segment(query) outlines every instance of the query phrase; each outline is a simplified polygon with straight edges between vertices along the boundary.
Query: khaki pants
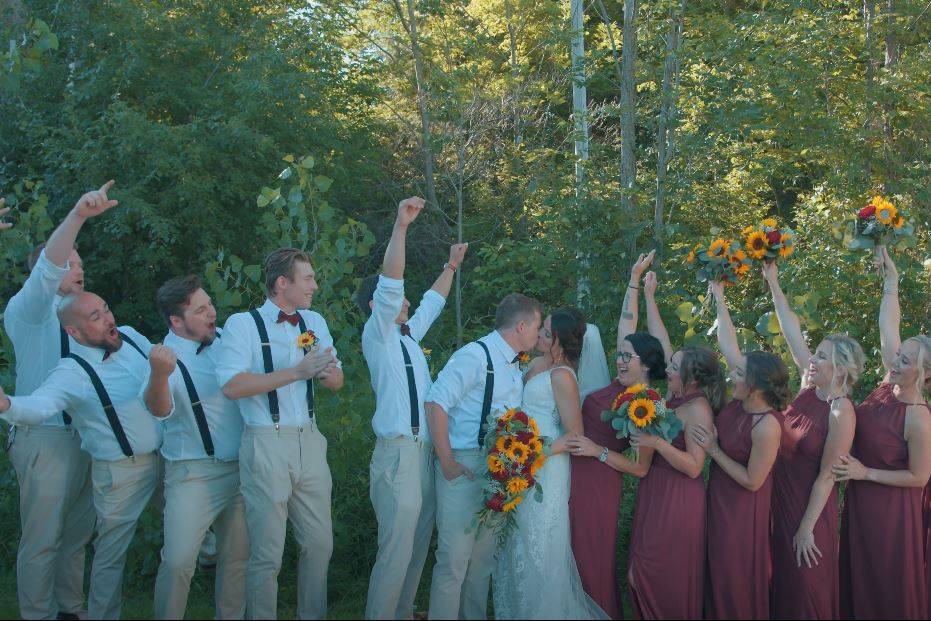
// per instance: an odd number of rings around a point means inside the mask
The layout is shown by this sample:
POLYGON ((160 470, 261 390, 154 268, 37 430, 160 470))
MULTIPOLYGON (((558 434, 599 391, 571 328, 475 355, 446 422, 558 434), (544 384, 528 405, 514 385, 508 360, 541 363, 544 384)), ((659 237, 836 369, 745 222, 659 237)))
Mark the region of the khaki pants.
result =
POLYGON ((88 615, 92 619, 120 619, 123 575, 127 552, 132 540, 139 518, 156 490, 161 472, 160 458, 155 452, 111 462, 94 460, 92 472, 94 501, 97 517, 97 537, 91 575, 88 615))
POLYGON ((246 427, 240 451, 240 473, 251 550, 246 573, 246 614, 248 619, 273 619, 277 617, 277 578, 281 567, 287 523, 290 519, 299 548, 298 589, 298 619, 316 619, 325 616, 327 603, 327 572, 333 546, 331 511, 331 475, 326 459, 327 441, 318 431, 313 421, 303 428, 246 427))
POLYGON ((378 552, 370 579, 365 617, 369 619, 407 619, 412 617, 413 606, 433 531, 435 519, 435 505, 432 445, 409 437, 378 439, 370 465, 370 495, 378 523, 378 552))
POLYGON ((485 528, 478 532, 471 528, 473 520, 482 505, 483 476, 488 467, 480 450, 453 451, 453 458, 475 473, 475 479, 470 481, 464 474, 450 482, 445 479, 438 459, 435 465, 438 543, 431 587, 429 619, 482 619, 486 618, 491 574, 495 565, 495 536, 485 528))
POLYGON ((95 520, 90 473, 91 458, 80 449, 80 438, 74 430, 62 427, 18 426, 9 457, 18 477, 21 523, 21 535, 16 564, 17 588, 21 617, 25 619, 55 619, 58 613, 76 613, 84 608, 84 581, 85 547, 93 532, 95 520))
POLYGON ((161 560, 155 585, 155 619, 183 619, 191 582, 195 569, 199 550, 211 525, 216 529, 219 554, 215 582, 216 619, 242 619, 245 613, 245 573, 249 549, 238 462, 224 462, 211 459, 166 462, 165 473, 164 545, 161 552, 161 560))

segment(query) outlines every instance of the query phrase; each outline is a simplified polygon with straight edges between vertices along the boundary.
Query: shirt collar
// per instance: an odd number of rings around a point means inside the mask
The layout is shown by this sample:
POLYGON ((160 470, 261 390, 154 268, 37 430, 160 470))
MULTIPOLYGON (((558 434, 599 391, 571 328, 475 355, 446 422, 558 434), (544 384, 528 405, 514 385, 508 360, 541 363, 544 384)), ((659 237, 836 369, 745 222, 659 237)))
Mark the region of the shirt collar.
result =
POLYGON ((177 334, 173 331, 169 330, 168 334, 164 338, 164 344, 179 353, 183 353, 196 354, 201 343, 177 334))
MULTIPOLYGON (((70 351, 84 359, 94 363, 102 363, 107 352, 103 348, 90 347, 82 344, 71 338, 70 343, 70 351)), ((124 342, 121 347, 117 352, 113 352, 111 356, 115 355, 124 349, 131 346, 124 342)))
POLYGON ((518 353, 508 344, 497 330, 495 330, 485 337, 492 346, 498 351, 508 364, 512 363, 518 353))
MULTIPOLYGON (((280 307, 270 299, 267 298, 264 304, 258 309, 261 315, 272 322, 276 322, 280 312, 284 312, 282 308, 280 307)), ((299 314, 301 309, 296 309, 295 312, 299 314)))

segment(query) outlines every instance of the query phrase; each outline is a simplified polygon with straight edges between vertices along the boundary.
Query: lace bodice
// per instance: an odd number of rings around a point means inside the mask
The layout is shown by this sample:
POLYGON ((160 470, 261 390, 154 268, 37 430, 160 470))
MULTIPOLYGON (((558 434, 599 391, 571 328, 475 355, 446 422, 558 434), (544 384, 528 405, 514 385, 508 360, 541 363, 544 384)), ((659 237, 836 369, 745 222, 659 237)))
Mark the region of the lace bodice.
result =
POLYGON ((555 399, 551 381, 551 373, 558 368, 567 369, 575 375, 574 371, 568 367, 555 367, 537 374, 525 384, 522 408, 528 416, 534 418, 538 425, 541 434, 554 441, 564 433, 555 399))

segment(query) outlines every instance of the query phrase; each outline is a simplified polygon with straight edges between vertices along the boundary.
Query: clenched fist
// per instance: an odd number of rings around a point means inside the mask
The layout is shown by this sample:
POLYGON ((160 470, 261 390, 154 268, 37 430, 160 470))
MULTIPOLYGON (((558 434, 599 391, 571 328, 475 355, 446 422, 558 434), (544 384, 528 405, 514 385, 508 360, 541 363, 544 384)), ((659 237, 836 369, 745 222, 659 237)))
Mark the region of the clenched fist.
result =
POLYGON ((176 366, 177 360, 176 354, 169 348, 163 345, 158 344, 153 346, 149 353, 149 358, 152 375, 164 377, 170 375, 174 370, 176 366))
POLYGON ((469 243, 453 244, 450 249, 449 264, 457 268, 460 266, 463 261, 468 248, 469 243))
POLYGON ((411 197, 404 200, 399 203, 398 213, 396 223, 405 227, 411 224, 419 215, 425 205, 425 199, 418 197, 411 197))

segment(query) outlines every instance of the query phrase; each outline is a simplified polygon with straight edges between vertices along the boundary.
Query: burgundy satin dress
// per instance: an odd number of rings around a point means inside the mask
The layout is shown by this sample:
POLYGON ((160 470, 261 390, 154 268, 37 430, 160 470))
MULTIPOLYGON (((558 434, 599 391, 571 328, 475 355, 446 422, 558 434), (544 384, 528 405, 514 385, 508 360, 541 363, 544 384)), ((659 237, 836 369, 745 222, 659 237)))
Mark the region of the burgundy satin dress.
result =
POLYGON ((807 509, 812 488, 819 474, 829 428, 830 404, 818 397, 813 386, 801 392, 785 412, 777 415, 782 423, 780 452, 774 471, 772 506, 772 543, 773 565, 771 610, 773 619, 836 619, 839 615, 839 581, 838 572, 839 536, 838 493, 835 485, 813 529, 815 543, 823 555, 816 566, 810 568, 803 562, 799 568, 792 542, 807 509))
MULTIPOLYGON (((629 572, 629 588, 633 608, 640 619, 702 619, 704 587, 706 520, 706 493, 702 476, 692 478, 676 469, 656 451, 649 472, 639 483, 631 536, 629 572)), ((667 402, 669 408, 674 409, 704 394, 698 393, 667 402)), ((673 447, 684 451, 686 446, 684 429, 672 442, 673 447)))
MULTIPOLYGON (((621 473, 593 458, 571 456, 571 482, 569 510, 573 552, 585 591, 613 619, 623 619, 617 573, 616 551, 619 513, 623 482, 621 473)), ((593 441, 620 453, 629 447, 628 439, 618 439, 610 425, 602 421, 601 413, 611 408, 614 398, 626 388, 616 380, 609 385, 587 396, 582 407, 584 434, 593 441)))
MULTIPOLYGON (((752 492, 741 486, 712 461, 707 498, 708 502, 706 592, 705 599, 706 619, 768 619, 771 563, 770 548, 770 511, 773 476, 771 471, 758 491, 752 492)), ((741 402, 733 400, 719 413, 715 421, 720 449, 743 466, 748 463, 752 445, 751 430, 767 416, 776 416, 771 412, 758 417, 744 411, 741 402)))
MULTIPOLYGON (((923 517, 923 488, 906 488, 883 485, 867 481, 850 481, 846 491, 841 540, 841 610, 843 618, 872 619, 923 619, 928 617, 928 581, 925 571, 925 531, 923 517)), ((902 470, 908 468, 908 448, 904 433, 907 404, 896 399, 891 384, 882 384, 861 403, 857 410, 857 427, 852 454, 867 467, 888 470, 902 470)))

